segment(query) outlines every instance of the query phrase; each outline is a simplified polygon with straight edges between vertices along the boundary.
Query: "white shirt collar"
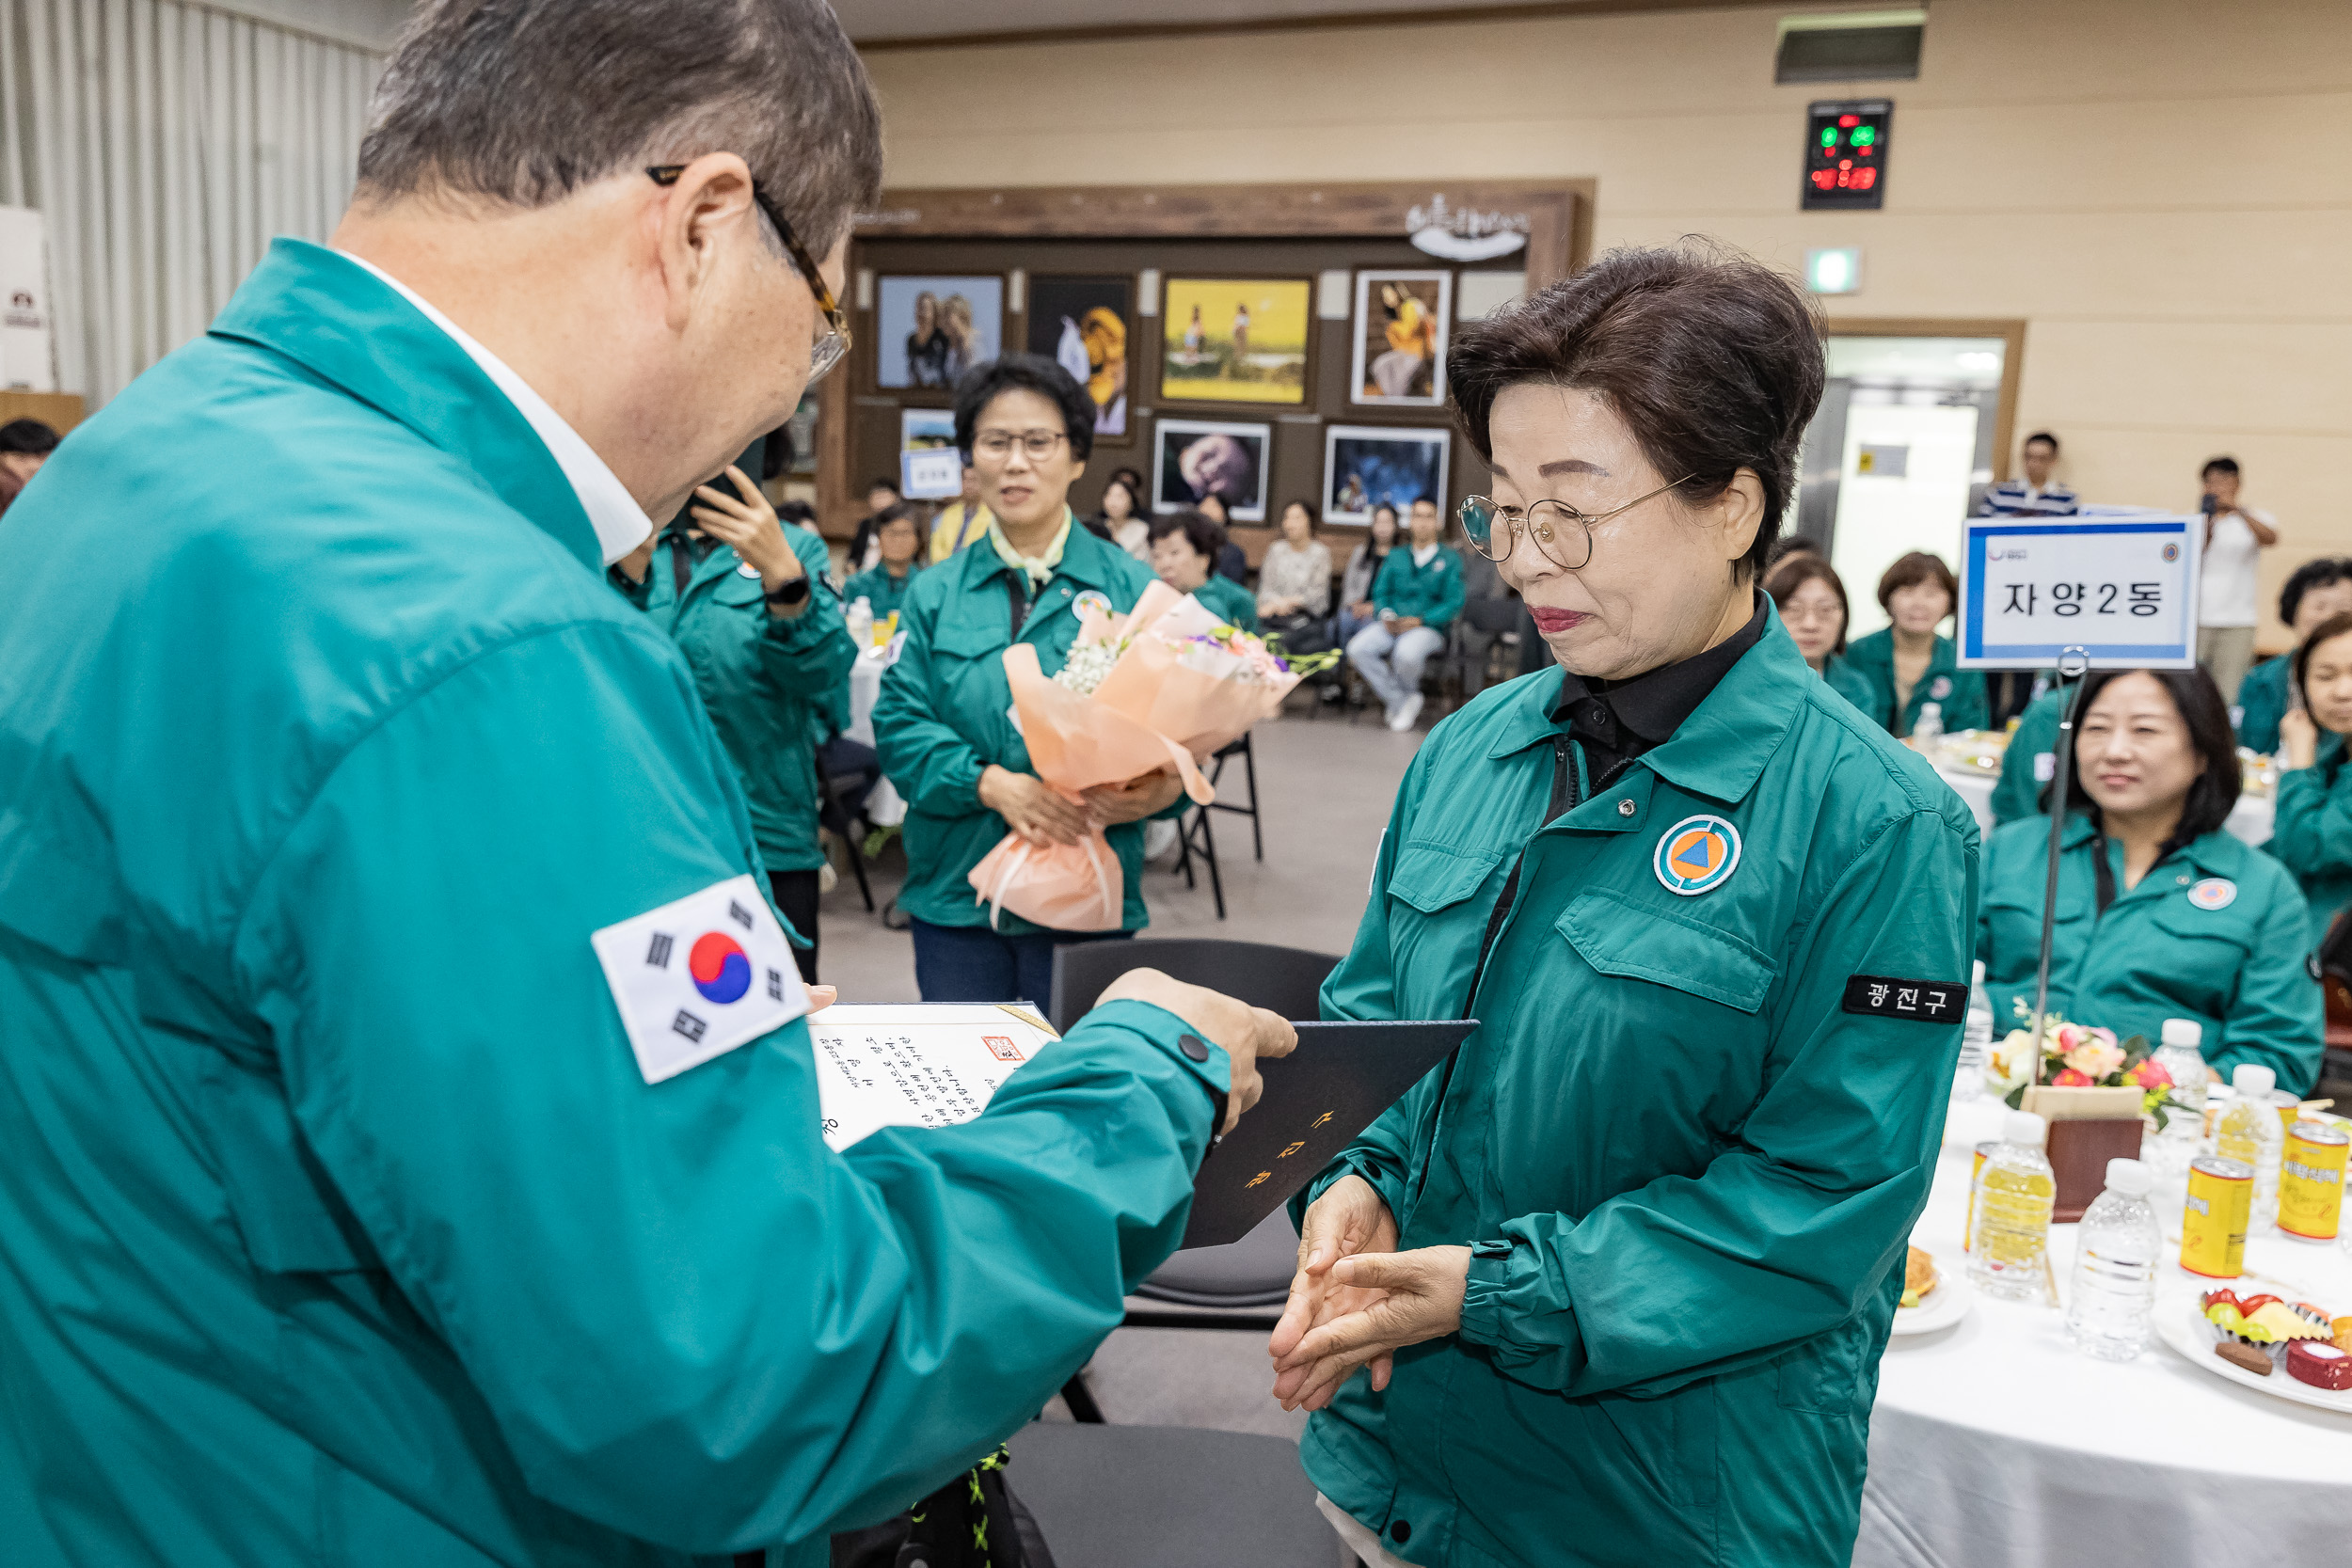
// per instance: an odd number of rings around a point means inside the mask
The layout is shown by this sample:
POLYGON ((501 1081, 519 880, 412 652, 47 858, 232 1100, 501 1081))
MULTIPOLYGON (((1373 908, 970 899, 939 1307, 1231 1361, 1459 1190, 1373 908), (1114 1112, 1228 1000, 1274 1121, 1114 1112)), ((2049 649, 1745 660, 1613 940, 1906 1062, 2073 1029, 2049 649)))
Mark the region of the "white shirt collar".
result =
POLYGON ((1433 543, 1427 546, 1414 547, 1411 552, 1413 563, 1418 567, 1426 565, 1437 555, 1440 543, 1433 543))
POLYGON ((650 518, 601 458, 571 426, 515 372, 408 286, 361 257, 335 251, 392 288, 453 340, 502 391, 541 439, 571 485, 596 533, 606 566, 636 550, 654 531, 650 518))

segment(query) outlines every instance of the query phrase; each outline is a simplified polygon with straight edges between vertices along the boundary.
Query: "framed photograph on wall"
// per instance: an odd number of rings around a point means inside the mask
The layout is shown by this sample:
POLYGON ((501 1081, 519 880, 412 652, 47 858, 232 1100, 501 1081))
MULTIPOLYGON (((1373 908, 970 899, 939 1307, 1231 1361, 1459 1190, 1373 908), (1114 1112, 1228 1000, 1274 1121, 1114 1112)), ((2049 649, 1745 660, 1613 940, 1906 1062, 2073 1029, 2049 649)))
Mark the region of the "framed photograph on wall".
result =
POLYGON ((1130 334, 1134 320, 1134 279, 1126 276, 1081 277, 1035 276, 1028 281, 1026 351, 1057 360, 1088 391, 1096 407, 1094 433, 1097 444, 1122 444, 1132 439, 1129 410, 1130 334))
POLYGON ((1160 394, 1161 401, 1297 405, 1307 403, 1313 280, 1303 278, 1223 278, 1170 277, 1164 285, 1160 394))
POLYGON ((1258 523, 1265 520, 1272 426, 1263 423, 1189 420, 1163 418, 1156 420, 1153 511, 1166 514, 1193 506, 1212 493, 1220 496, 1234 522, 1258 523))
POLYGON ((1440 270, 1366 270, 1356 273, 1350 401, 1364 405, 1438 407, 1444 403, 1444 360, 1450 334, 1453 287, 1452 273, 1440 270))
POLYGON ((955 447, 954 410, 946 408, 905 408, 900 411, 901 451, 915 451, 955 447))
POLYGON ((973 365, 996 357, 1002 343, 1005 285, 1001 276, 902 276, 880 277, 874 316, 875 384, 880 388, 949 390, 961 375, 973 365))
POLYGON ((1448 470, 1453 433, 1449 429, 1337 425, 1327 428, 1323 515, 1328 523, 1368 526, 1374 510, 1383 503, 1396 508, 1401 521, 1414 500, 1429 498, 1443 515, 1448 499, 1448 470))

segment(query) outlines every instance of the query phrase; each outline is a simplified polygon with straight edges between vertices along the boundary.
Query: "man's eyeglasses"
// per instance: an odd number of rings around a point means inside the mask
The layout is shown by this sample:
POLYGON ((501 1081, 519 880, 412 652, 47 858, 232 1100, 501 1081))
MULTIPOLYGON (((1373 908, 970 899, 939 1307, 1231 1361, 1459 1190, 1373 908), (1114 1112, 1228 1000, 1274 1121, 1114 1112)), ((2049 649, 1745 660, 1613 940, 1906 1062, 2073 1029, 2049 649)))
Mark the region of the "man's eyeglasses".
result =
MULTIPOLYGON (((755 181, 750 191, 755 204, 775 229, 794 266, 806 282, 829 328, 813 341, 808 384, 813 386, 841 361, 852 341, 847 314, 833 293, 818 266, 781 212, 755 181)), ((651 166, 644 171, 659 184, 666 187, 675 183, 686 165, 651 166)))
POLYGON ((975 453, 996 461, 1003 461, 1017 444, 1032 462, 1042 462, 1053 453, 1060 443, 1068 439, 1066 433, 1031 430, 1021 434, 1000 431, 990 431, 977 434, 974 443, 975 453))
POLYGON ((1484 496, 1468 497, 1457 514, 1466 537, 1478 553, 1496 563, 1506 561, 1515 549, 1518 536, 1523 532, 1534 538, 1540 551, 1564 570, 1576 571, 1588 564, 1593 552, 1592 529, 1686 482, 1679 479, 1599 515, 1586 515, 1558 500, 1543 499, 1522 512, 1484 496))

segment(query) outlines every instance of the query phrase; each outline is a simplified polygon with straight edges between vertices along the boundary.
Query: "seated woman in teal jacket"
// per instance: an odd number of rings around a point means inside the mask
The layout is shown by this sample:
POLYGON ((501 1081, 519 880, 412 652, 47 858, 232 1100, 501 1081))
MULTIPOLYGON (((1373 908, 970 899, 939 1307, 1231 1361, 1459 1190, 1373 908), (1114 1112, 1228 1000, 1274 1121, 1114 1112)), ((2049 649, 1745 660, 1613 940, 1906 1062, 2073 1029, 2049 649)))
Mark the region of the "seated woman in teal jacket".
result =
MULTIPOLYGON (((2304 562, 2292 573, 2281 587, 2279 602, 2280 619, 2291 629, 2298 648, 2320 624, 2352 609, 2352 557, 2322 557, 2304 562)), ((2237 695, 2237 744, 2265 755, 2280 750, 2280 721, 2293 704, 2290 698, 2292 654, 2255 664, 2241 682, 2237 695)))
POLYGON ((957 389, 956 430, 991 521, 985 533, 918 576, 901 610, 901 652, 882 679, 872 720, 882 766, 909 807, 903 829, 909 873, 898 902, 912 920, 917 982, 924 1001, 1041 1002, 1049 999, 1054 945, 1130 935, 1148 922, 1141 886, 1143 818, 1180 808, 1181 784, 1169 769, 1070 800, 1037 777, 1012 718, 1003 654, 1015 641, 1033 645, 1045 673, 1061 669, 1078 629, 1081 598, 1130 610, 1152 579, 1146 567, 1077 523, 1066 499, 1091 449, 1095 409, 1088 391, 1052 359, 1010 354, 968 372, 957 389), (994 927, 967 878, 1009 831, 1038 844, 1077 842, 1099 822, 1124 875, 1120 930, 1083 933, 1049 930, 1005 912, 994 927))
POLYGON ((1153 516, 1147 531, 1151 565, 1162 581, 1180 592, 1190 594, 1226 623, 1255 634, 1259 624, 1254 596, 1244 586, 1214 571, 1217 559, 1228 541, 1226 531, 1200 511, 1189 509, 1153 516))
MULTIPOLYGON (((2202 1023, 2205 1061, 2225 1077, 2241 1061, 2271 1066, 2280 1088, 2301 1093, 2314 1082, 2323 1053, 2323 995, 2308 967, 2311 946, 2304 897, 2281 866, 2223 830, 2241 785, 2227 710, 2209 674, 2192 670, 2099 672, 2089 676, 2067 800, 2047 1006, 2070 1021, 2158 1042, 2164 1020, 2184 1017, 2202 1023)), ((2037 816, 1996 829, 1986 853, 1977 944, 1997 1030, 2030 1026, 2048 863, 2050 822, 2037 816)))
POLYGON ((1844 660, 1850 605, 1839 576, 1823 558, 1808 549, 1791 553, 1767 574, 1764 591, 1772 597, 1790 636, 1806 663, 1834 690, 1866 713, 1871 700, 1869 684, 1844 660))
POLYGON ((1422 497, 1410 504, 1407 546, 1391 548, 1372 585, 1375 622, 1358 630, 1346 645, 1347 659, 1382 701, 1387 727, 1401 732, 1412 728, 1424 700, 1419 687, 1427 661, 1445 646, 1446 633, 1465 604, 1466 591, 1460 558, 1443 543, 1444 527, 1436 500, 1422 497))
POLYGON ((1893 624, 1850 644, 1845 662, 1867 683, 1870 700, 1864 711, 1899 738, 1911 735, 1927 702, 1938 704, 1944 731, 1984 728, 1988 718, 1987 693, 1980 673, 1958 669, 1955 643, 1935 628, 1955 610, 1959 587, 1948 566, 1934 554, 1915 551, 1899 558, 1882 577, 1876 597, 1893 624))
POLYGON ((2264 847, 2296 878, 2310 905, 2312 942, 2316 947, 2339 913, 2352 905, 2352 768, 2346 768, 2347 736, 2352 734, 2352 612, 2337 614, 2316 626, 2293 656, 2295 673, 2307 707, 2288 710, 2281 718, 2274 834, 2264 847))
POLYGON ((914 507, 903 501, 886 507, 874 519, 880 560, 874 567, 851 577, 843 589, 843 603, 853 607, 860 598, 865 599, 877 624, 900 611, 920 566, 922 531, 914 507))

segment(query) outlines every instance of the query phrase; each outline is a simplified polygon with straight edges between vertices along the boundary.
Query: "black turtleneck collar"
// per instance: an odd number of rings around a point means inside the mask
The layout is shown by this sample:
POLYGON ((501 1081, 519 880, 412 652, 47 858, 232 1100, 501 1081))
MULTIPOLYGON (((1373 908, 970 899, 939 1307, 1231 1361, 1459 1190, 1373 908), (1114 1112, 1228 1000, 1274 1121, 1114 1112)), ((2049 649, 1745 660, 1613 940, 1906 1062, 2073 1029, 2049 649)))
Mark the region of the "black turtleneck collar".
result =
POLYGON ((1566 671, 1551 715, 1584 749, 1594 787, 1605 784, 1638 755, 1669 739, 1738 661, 1761 638, 1767 622, 1763 596, 1759 591, 1750 621, 1731 637, 1697 655, 1616 682, 1582 677, 1566 671))

